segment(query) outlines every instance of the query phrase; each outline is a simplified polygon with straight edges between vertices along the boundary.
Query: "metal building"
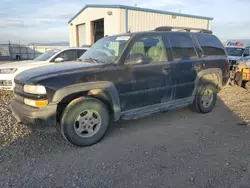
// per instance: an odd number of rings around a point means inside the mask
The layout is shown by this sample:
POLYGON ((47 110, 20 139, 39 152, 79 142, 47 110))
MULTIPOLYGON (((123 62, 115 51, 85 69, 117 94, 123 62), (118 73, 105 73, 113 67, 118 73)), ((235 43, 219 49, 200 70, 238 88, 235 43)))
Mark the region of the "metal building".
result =
POLYGON ((195 28, 206 29, 211 29, 211 22, 213 18, 172 12, 149 9, 120 5, 87 5, 82 9, 68 22, 70 43, 71 46, 91 45, 99 39, 107 35, 111 35, 128 32, 128 31, 132 32, 152 30, 160 26, 174 26, 195 28))

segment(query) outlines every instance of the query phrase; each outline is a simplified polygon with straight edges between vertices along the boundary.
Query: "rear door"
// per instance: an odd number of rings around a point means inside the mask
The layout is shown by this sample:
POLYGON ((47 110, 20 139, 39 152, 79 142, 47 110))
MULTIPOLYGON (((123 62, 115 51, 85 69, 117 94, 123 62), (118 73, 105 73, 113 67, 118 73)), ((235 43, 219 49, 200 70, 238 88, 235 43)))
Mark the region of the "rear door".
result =
POLYGON ((171 66, 171 82, 173 89, 173 100, 183 99, 189 97, 191 97, 194 89, 195 81, 197 74, 202 68, 204 61, 200 59, 195 47, 195 44, 193 40, 192 35, 188 33, 168 33, 167 38, 170 44, 172 57, 170 62, 171 66))

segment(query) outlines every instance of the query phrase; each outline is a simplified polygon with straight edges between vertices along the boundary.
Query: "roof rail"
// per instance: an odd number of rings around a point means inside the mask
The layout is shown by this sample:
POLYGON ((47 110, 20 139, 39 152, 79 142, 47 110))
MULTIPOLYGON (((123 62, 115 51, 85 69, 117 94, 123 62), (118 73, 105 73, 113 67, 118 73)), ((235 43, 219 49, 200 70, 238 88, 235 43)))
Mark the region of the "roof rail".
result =
POLYGON ((155 28, 155 31, 172 31, 174 29, 180 29, 180 31, 184 31, 191 32, 191 30, 196 30, 200 33, 214 34, 213 33, 211 30, 196 28, 179 27, 166 26, 163 26, 155 28))

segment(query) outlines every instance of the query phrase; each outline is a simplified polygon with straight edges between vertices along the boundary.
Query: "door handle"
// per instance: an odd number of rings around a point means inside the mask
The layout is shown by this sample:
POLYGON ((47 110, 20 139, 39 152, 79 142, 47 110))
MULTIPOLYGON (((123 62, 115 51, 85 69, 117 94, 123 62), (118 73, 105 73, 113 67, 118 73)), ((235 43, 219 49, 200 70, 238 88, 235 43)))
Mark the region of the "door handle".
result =
POLYGON ((167 68, 164 68, 162 72, 165 74, 169 73, 171 70, 171 68, 169 67, 165 67, 167 68))

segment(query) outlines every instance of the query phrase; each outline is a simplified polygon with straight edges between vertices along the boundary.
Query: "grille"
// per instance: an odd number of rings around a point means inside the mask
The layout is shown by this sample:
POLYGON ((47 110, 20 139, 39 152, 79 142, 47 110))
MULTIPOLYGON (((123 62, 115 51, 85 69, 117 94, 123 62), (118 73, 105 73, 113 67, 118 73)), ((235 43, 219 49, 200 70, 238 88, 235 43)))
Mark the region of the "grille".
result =
POLYGON ((0 80, 0 86, 12 86, 12 81, 10 80, 0 80))

